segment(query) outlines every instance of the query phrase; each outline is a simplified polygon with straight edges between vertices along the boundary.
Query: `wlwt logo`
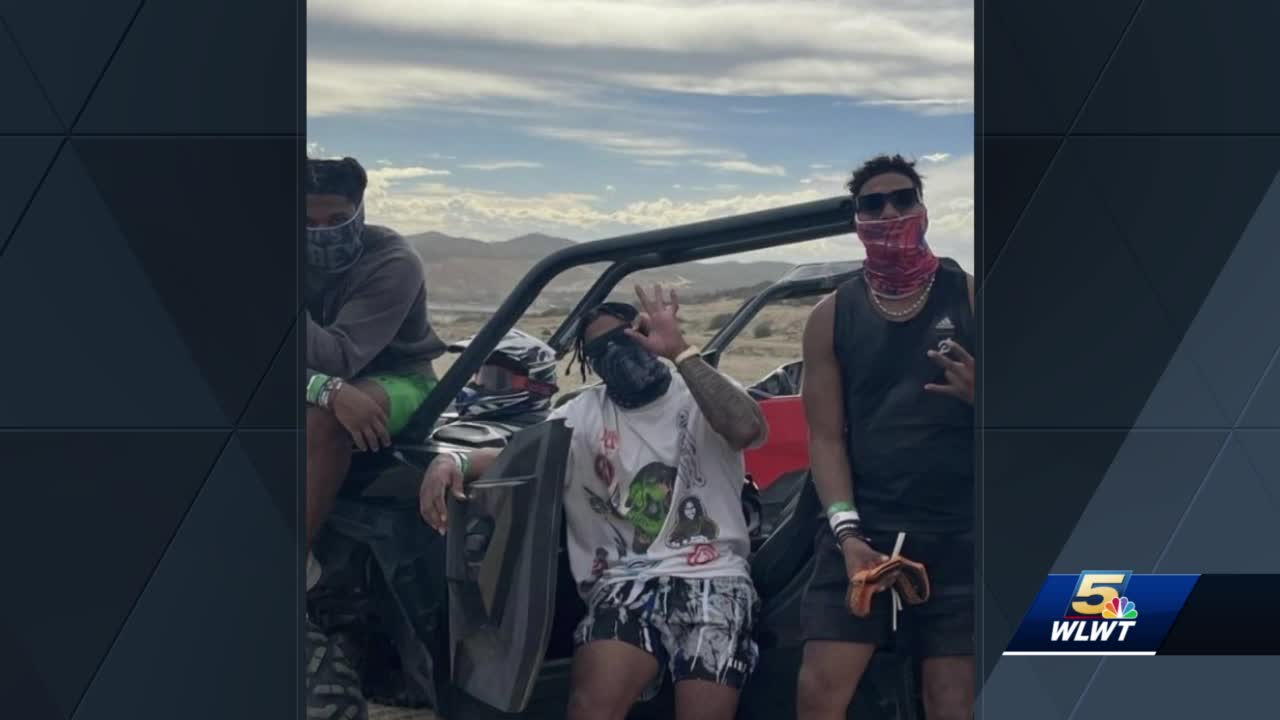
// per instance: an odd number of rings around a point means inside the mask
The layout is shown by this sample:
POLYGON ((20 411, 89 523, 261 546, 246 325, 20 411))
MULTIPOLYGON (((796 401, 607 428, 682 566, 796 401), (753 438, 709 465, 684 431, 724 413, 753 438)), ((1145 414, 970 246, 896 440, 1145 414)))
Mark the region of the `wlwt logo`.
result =
POLYGON ((1080 574, 1063 620, 1054 621, 1050 639, 1056 643, 1092 643, 1114 641, 1123 642, 1132 628, 1137 625, 1138 611, 1136 605, 1124 595, 1131 575, 1131 571, 1087 571, 1080 574))

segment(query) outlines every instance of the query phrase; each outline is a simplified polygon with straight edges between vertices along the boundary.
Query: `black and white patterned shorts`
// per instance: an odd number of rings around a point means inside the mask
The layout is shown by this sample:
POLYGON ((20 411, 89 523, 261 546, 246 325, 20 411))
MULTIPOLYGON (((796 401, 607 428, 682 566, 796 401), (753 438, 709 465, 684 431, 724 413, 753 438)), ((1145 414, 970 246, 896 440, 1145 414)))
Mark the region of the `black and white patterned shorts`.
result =
MULTIPOLYGON (((752 638, 753 620, 759 609, 759 599, 750 580, 742 577, 690 579, 663 576, 640 580, 622 581, 597 588, 590 599, 588 613, 575 632, 575 644, 579 646, 598 640, 619 640, 640 648, 656 657, 660 667, 666 666, 674 682, 697 679, 741 689, 756 665, 759 651, 752 638)), ((644 696, 651 697, 662 686, 660 677, 644 696)))

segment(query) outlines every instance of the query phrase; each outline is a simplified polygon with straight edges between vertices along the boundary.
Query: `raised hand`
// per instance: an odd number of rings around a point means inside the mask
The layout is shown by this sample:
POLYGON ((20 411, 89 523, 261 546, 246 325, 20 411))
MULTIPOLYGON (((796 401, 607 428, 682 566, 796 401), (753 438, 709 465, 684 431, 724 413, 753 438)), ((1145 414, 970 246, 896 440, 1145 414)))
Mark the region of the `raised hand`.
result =
POLYGON ((627 330, 626 334, 639 344, 655 354, 673 361, 690 346, 684 339, 677 316, 679 305, 678 296, 673 288, 669 293, 669 300, 664 299, 662 285, 654 284, 652 298, 639 285, 635 287, 641 310, 637 318, 637 328, 627 330))
POLYGON ((951 396, 969 403, 974 404, 975 386, 975 360, 960 344, 949 340, 942 351, 931 350, 926 354, 943 369, 948 382, 944 384, 929 383, 924 386, 926 390, 951 396))

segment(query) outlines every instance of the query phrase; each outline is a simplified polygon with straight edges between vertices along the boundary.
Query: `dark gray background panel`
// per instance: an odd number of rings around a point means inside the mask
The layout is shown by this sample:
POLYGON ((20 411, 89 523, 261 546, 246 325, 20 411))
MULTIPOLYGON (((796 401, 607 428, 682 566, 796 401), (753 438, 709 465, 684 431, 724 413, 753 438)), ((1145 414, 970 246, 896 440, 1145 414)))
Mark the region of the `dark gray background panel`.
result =
POLYGON ((1280 102, 1263 88, 1279 9, 1268 2, 1225 6, 1205 1, 1043 4, 985 0, 979 3, 977 144, 985 174, 977 186, 982 231, 977 252, 987 276, 980 295, 983 368, 980 403, 982 472, 979 580, 985 589, 980 613, 981 718, 1122 718, 1138 712, 1156 717, 1263 717, 1273 714, 1268 678, 1276 672, 1270 658, 1001 658, 999 653, 1048 573, 1114 566, 1139 572, 1276 572, 1274 529, 1280 519, 1280 370, 1276 369, 1280 338, 1274 287, 1280 259, 1280 102), (1057 69, 1075 59, 1062 46, 1082 46, 1078 68, 1057 69))
POLYGON ((69 0, 47 3, 0 0, 0 151, 6 159, 0 193, 0 371, 5 380, 0 418, 0 715, 27 719, 223 717, 269 720, 301 717, 301 462, 298 268, 301 206, 297 180, 304 146, 304 4, 149 0, 69 0))

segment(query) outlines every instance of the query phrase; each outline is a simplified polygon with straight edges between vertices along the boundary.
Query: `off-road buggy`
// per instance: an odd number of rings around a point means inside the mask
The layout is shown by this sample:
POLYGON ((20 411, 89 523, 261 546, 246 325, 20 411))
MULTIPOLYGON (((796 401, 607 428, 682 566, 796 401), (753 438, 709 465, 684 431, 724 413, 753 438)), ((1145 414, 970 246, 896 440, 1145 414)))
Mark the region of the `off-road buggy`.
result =
MULTIPOLYGON (((560 502, 570 432, 561 422, 545 423, 545 413, 493 422, 459 422, 448 413, 452 400, 552 279, 573 266, 610 263, 547 342, 560 354, 567 352, 583 312, 605 299, 630 273, 849 233, 854 209, 846 196, 778 209, 583 244, 556 252, 535 265, 459 357, 391 450, 358 459, 314 551, 324 571, 307 599, 314 658, 339 658, 339 672, 317 659, 310 669, 325 682, 308 681, 309 705, 318 717, 363 717, 362 696, 382 703, 433 708, 448 720, 491 718, 563 718, 568 697, 572 629, 586 611, 568 569, 560 502), (450 532, 443 538, 418 517, 417 489, 427 464, 446 448, 505 447, 494 468, 469 488, 470 500, 450 505, 450 532)), ((748 454, 742 506, 752 532, 752 576, 763 602, 757 637, 761 663, 744 691, 738 716, 744 720, 794 718, 796 678, 801 655, 799 600, 812 564, 814 538, 825 519, 808 475, 806 432, 798 395, 801 372, 798 356, 749 388, 771 420, 770 443, 748 454)), ((918 664, 886 647, 874 656, 849 712, 861 720, 911 720, 922 717, 918 664)), ((749 299, 702 350, 707 361, 717 365, 740 332, 768 305, 829 293, 857 267, 850 262, 800 266, 749 299)), ((672 689, 669 682, 657 698, 634 707, 631 718, 672 718, 672 689)))

